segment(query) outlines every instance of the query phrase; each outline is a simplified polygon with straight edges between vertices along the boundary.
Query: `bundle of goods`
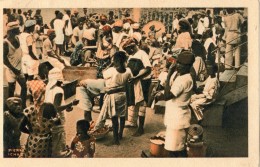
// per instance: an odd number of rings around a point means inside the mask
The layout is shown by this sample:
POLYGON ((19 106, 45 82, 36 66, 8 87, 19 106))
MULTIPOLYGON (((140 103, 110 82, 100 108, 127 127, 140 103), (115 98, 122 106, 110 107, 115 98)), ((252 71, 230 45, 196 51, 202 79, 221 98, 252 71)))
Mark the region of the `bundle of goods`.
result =
POLYGON ((206 149, 207 147, 205 141, 203 141, 203 129, 200 125, 196 124, 194 124, 189 127, 188 132, 187 143, 188 157, 205 157, 206 155, 206 149))
POLYGON ((107 126, 103 126, 105 127, 92 131, 90 131, 89 134, 91 135, 97 140, 104 138, 109 132, 109 127, 107 126))

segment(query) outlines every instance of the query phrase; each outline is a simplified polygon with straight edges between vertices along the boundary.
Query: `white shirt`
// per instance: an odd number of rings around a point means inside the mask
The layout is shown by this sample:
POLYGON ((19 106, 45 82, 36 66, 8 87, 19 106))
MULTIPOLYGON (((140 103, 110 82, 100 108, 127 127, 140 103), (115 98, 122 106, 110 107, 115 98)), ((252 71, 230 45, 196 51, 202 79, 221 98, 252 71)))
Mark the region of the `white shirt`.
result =
POLYGON ((66 14, 64 15, 62 21, 63 19, 64 23, 68 20, 69 21, 67 27, 65 29, 65 35, 68 36, 72 35, 73 31, 72 33, 72 27, 70 17, 66 14))
POLYGON ((220 85, 219 86, 219 82, 217 78, 217 77, 212 78, 209 76, 205 82, 206 83, 204 89, 203 88, 203 93, 206 97, 208 99, 215 99, 215 97, 217 94, 218 89, 220 85))
MULTIPOLYGON (((138 50, 134 55, 129 56, 129 59, 127 60, 133 59, 131 58, 140 59, 142 61, 144 68, 148 67, 152 67, 152 66, 149 60, 149 56, 146 52, 142 50, 138 50)), ((151 74, 146 77, 142 79, 144 80, 149 79, 151 78, 151 74)))
POLYGON ((216 45, 212 38, 207 38, 204 44, 204 46, 207 52, 208 50, 208 49, 211 43, 215 44, 213 45, 216 46, 216 45))
POLYGON ((103 76, 105 80, 105 83, 106 87, 113 88, 111 87, 116 87, 125 85, 129 78, 130 79, 132 75, 130 68, 126 68, 126 72, 122 73, 119 73, 116 69, 115 67, 111 67, 109 68, 103 72, 103 76))
POLYGON ((96 33, 96 29, 95 28, 91 28, 89 29, 84 29, 83 36, 83 38, 85 38, 89 40, 94 40, 95 38, 96 33))
MULTIPOLYGON (((52 104, 54 103, 55 95, 61 93, 62 95, 62 99, 61 103, 60 107, 61 106, 65 105, 64 94, 64 92, 62 88, 57 86, 52 87, 54 88, 48 89, 46 86, 45 98, 45 102, 48 103, 52 103, 52 104)), ((65 115, 64 111, 59 113, 61 120, 62 124, 66 123, 65 122, 65 115)))
POLYGON ((72 43, 75 45, 76 45, 76 38, 74 37, 78 37, 80 42, 82 42, 83 32, 83 28, 81 31, 78 26, 74 28, 73 31, 72 43))
POLYGON ((64 25, 64 21, 59 19, 56 19, 54 22, 54 28, 56 36, 55 41, 55 43, 59 45, 63 45, 64 39, 64 35, 63 31, 64 25))
POLYGON ((176 17, 173 22, 173 30, 177 29, 177 28, 179 21, 176 17))
POLYGON ((20 46, 22 50, 24 56, 25 55, 29 55, 29 51, 27 43, 27 37, 31 35, 31 34, 24 32, 19 35, 20 46))
MULTIPOLYGON (((191 96, 191 91, 193 87, 193 82, 192 78, 190 74, 184 74, 186 75, 179 76, 173 81, 172 77, 171 80, 170 84, 171 88, 171 93, 176 97, 172 99, 167 101, 166 100, 166 105, 164 122, 167 127, 174 129, 181 129, 188 128, 190 125, 191 113, 188 107, 187 107, 190 102, 191 96)), ((176 73, 172 75, 176 75, 176 73)))
POLYGON ((113 45, 117 45, 116 44, 120 36, 121 32, 117 33, 116 34, 113 30, 112 32, 113 40, 113 45))
POLYGON ((209 19, 210 18, 206 17, 204 19, 204 24, 203 24, 205 28, 208 28, 209 26, 209 19))
POLYGON ((201 35, 202 35, 205 30, 204 21, 205 19, 204 18, 200 18, 198 24, 197 29, 198 27, 198 32, 197 33, 201 35), (202 21, 203 21, 203 22, 202 23, 202 21))

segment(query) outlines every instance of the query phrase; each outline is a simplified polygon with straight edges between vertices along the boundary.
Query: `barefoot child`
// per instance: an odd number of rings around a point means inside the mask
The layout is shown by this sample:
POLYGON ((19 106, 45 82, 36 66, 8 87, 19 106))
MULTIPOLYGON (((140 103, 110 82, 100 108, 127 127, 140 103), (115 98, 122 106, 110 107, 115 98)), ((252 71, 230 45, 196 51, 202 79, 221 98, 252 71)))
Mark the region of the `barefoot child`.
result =
POLYGON ((71 144, 72 154, 72 158, 92 158, 94 157, 95 149, 95 139, 92 137, 87 134, 89 133, 87 133, 90 127, 90 125, 88 121, 84 120, 81 120, 77 121, 77 132, 76 136, 73 140, 71 144))

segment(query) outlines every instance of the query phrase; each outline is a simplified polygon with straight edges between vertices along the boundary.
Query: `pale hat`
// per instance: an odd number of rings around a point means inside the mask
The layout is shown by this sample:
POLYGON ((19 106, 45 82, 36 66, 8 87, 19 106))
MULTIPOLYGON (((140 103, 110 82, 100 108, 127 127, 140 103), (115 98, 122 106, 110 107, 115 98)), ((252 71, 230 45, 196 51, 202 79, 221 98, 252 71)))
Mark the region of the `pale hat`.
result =
POLYGON ((122 20, 118 20, 114 23, 114 27, 123 27, 123 21, 122 20))
POLYGON ((126 23, 123 25, 123 29, 127 30, 128 28, 129 30, 131 26, 130 23, 126 22, 128 23, 126 23))
POLYGON ((140 24, 138 23, 134 23, 132 26, 133 29, 139 29, 140 28, 140 24))
POLYGON ((36 24, 36 20, 27 20, 24 25, 26 27, 30 27, 36 24))

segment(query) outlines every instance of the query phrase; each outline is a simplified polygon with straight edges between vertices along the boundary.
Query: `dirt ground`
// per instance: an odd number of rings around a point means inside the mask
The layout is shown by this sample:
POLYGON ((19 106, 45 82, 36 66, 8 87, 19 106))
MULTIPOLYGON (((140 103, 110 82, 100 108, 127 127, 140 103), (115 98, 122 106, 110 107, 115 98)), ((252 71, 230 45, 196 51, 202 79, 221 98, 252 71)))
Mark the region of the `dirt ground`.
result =
MULTIPOLYGON (((223 121, 223 127, 203 127, 204 129, 203 139, 207 144, 208 147, 207 152, 207 157, 248 157, 248 125, 247 114, 248 116, 247 107, 247 99, 244 100, 231 106, 224 112, 223 121)), ((147 112, 145 124, 145 134, 139 137, 133 137, 131 136, 135 129, 129 129, 125 128, 123 138, 120 142, 120 146, 106 146, 105 144, 112 140, 112 131, 104 138, 96 142, 96 151, 95 158, 140 158, 142 150, 150 150, 150 143, 149 139, 158 133, 165 130, 163 123, 163 115, 159 114, 154 114, 154 110, 148 108, 147 112)), ((73 112, 66 113, 66 141, 69 146, 71 142, 76 133, 76 121, 83 118, 83 111, 76 107, 75 106, 73 112)), ((98 113, 93 112, 93 120, 96 120, 98 116, 98 113)), ((22 142, 25 143, 27 137, 23 135, 22 142)))
MULTIPOLYGON (((231 106, 224 112, 223 119, 223 127, 203 127, 204 129, 203 139, 207 143, 208 147, 207 152, 207 157, 248 157, 248 125, 247 114, 248 116, 247 107, 247 99, 242 101, 231 106)), ((106 146, 105 144, 113 139, 111 131, 106 137, 101 140, 97 141, 96 149, 96 153, 95 157, 101 158, 140 158, 142 150, 150 150, 150 137, 152 137, 158 133, 165 130, 165 127, 163 123, 163 115, 159 114, 155 114, 152 109, 148 108, 146 116, 145 127, 145 134, 140 137, 133 137, 131 136, 135 129, 129 129, 125 128, 123 140, 121 141, 119 146, 106 146)), ((77 120, 83 118, 83 112, 79 110, 76 106, 73 111, 67 114, 66 133, 67 131, 67 142, 69 145, 74 135, 75 137, 75 125, 77 120)), ((98 113, 93 113, 93 117, 94 121, 98 116, 98 113)))

